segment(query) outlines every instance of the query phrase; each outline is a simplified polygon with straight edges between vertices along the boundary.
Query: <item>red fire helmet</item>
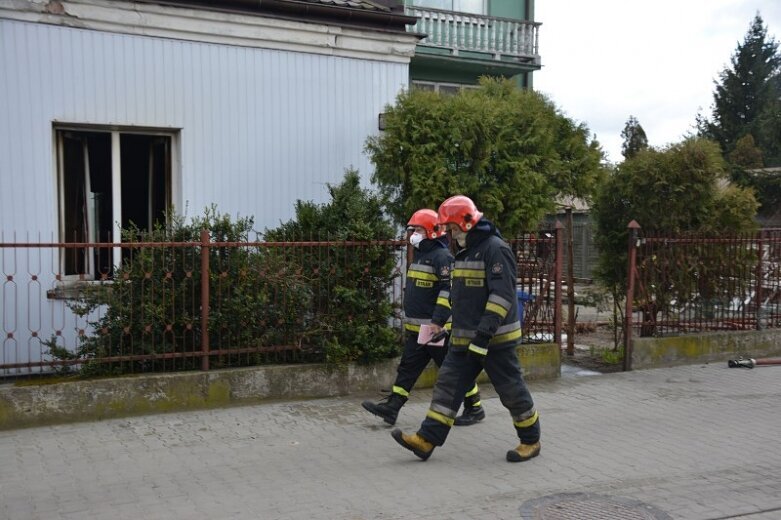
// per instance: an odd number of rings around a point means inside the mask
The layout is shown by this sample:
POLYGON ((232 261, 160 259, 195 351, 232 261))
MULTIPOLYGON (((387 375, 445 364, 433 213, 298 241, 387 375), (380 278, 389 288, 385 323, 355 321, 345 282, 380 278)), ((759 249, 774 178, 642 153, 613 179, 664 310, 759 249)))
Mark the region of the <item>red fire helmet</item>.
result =
POLYGON ((468 231, 478 222, 483 215, 477 208, 473 201, 468 197, 461 195, 456 195, 445 200, 440 206, 438 212, 438 223, 442 226, 451 223, 458 225, 461 230, 468 231))
POLYGON ((440 231, 437 221, 438 217, 437 213, 433 210, 429 209, 422 209, 415 212, 410 219, 407 225, 410 226, 418 226, 424 228, 426 231, 426 237, 430 239, 434 239, 444 234, 444 230, 440 231))

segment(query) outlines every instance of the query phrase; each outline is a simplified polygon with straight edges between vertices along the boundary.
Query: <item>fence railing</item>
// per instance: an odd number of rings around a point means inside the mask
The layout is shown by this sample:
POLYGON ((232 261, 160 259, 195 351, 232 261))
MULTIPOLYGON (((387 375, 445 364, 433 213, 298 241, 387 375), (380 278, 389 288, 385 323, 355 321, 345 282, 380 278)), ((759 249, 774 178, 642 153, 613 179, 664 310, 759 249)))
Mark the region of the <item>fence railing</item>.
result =
MULTIPOLYGON (((325 361, 327 348, 348 334, 365 333, 367 324, 380 322, 400 332, 402 293, 406 268, 405 241, 212 242, 206 231, 199 242, 63 243, 0 243, 0 314, 2 322, 0 377, 32 375, 73 368, 85 374, 109 374, 208 369, 275 363, 325 361), (123 267, 92 273, 66 273, 64 259, 70 252, 111 257, 119 249, 123 267)), ((556 292, 556 231, 525 236, 511 242, 519 260, 519 286, 534 298, 524 306, 526 341, 550 341, 555 338, 557 313, 556 292)))
POLYGON ((409 31, 427 35, 418 43, 421 45, 449 49, 455 56, 461 51, 481 52, 491 54, 495 60, 503 56, 523 58, 535 63, 539 62, 538 42, 538 34, 540 23, 435 9, 406 6, 407 14, 419 17, 416 25, 407 27, 409 31))
POLYGON ((554 342, 561 345, 561 320, 562 284, 558 282, 562 279, 563 244, 564 230, 560 226, 557 229, 530 234, 509 241, 517 259, 518 289, 529 296, 524 305, 523 329, 526 342, 554 342))
MULTIPOLYGON (((679 335, 721 330, 752 330, 781 327, 781 229, 767 229, 752 235, 719 236, 696 234, 669 236, 643 233, 639 228, 632 228, 629 243, 629 281, 625 325, 632 334, 638 337, 679 335)), ((625 336, 631 346, 631 335, 625 332, 625 336)))

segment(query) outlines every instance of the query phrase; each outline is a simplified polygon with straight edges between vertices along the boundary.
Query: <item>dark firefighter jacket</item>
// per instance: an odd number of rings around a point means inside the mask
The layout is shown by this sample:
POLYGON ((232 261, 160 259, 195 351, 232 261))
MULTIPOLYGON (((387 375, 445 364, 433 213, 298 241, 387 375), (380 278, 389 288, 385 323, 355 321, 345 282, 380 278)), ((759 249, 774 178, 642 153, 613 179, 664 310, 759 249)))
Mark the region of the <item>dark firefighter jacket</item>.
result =
POLYGON ((490 349, 509 348, 520 344, 522 332, 518 315, 516 288, 516 262, 509 245, 504 241, 494 225, 485 219, 481 219, 475 227, 466 234, 466 247, 456 255, 451 287, 452 323, 450 346, 456 350, 468 349, 484 356, 490 349))
POLYGON ((405 329, 411 331, 419 331, 421 324, 433 323, 443 327, 450 317, 450 280, 453 258, 444 240, 439 239, 435 240, 425 239, 414 252, 413 260, 407 271, 407 279, 404 297, 405 329))

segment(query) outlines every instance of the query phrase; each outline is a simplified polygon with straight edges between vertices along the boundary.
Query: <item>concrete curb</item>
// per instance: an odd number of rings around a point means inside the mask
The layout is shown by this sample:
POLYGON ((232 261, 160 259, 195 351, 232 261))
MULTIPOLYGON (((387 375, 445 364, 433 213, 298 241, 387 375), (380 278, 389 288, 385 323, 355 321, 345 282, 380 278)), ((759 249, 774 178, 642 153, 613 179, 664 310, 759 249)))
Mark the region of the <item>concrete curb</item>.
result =
MULTIPOLYGON (((79 421, 99 420, 144 414, 203 409, 232 405, 251 404, 269 400, 329 397, 390 389, 395 377, 398 358, 370 365, 333 365, 319 364, 279 365, 198 372, 146 375, 19 386, 9 385, 0 386, 0 430, 79 421)), ((518 354, 527 379, 546 379, 560 377, 560 352, 555 344, 519 346, 518 354)), ((425 370, 416 387, 420 388, 431 387, 436 379, 436 367, 432 365, 425 370)), ((487 382, 483 373, 478 381, 487 382)))

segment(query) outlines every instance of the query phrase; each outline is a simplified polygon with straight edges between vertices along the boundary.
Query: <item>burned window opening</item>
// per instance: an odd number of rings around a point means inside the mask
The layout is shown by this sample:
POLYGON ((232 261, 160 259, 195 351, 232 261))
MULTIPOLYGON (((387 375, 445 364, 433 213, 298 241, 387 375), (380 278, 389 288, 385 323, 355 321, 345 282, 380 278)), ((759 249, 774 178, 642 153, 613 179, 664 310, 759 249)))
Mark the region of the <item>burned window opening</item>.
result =
MULTIPOLYGON (((59 183, 60 225, 61 241, 71 243, 119 242, 121 237, 117 235, 117 222, 123 230, 134 227, 142 231, 165 225, 165 215, 171 204, 172 135, 167 135, 114 131, 57 129, 59 183)), ((111 277, 114 264, 122 258, 110 248, 68 248, 61 251, 61 268, 64 275, 88 280, 111 277)))

